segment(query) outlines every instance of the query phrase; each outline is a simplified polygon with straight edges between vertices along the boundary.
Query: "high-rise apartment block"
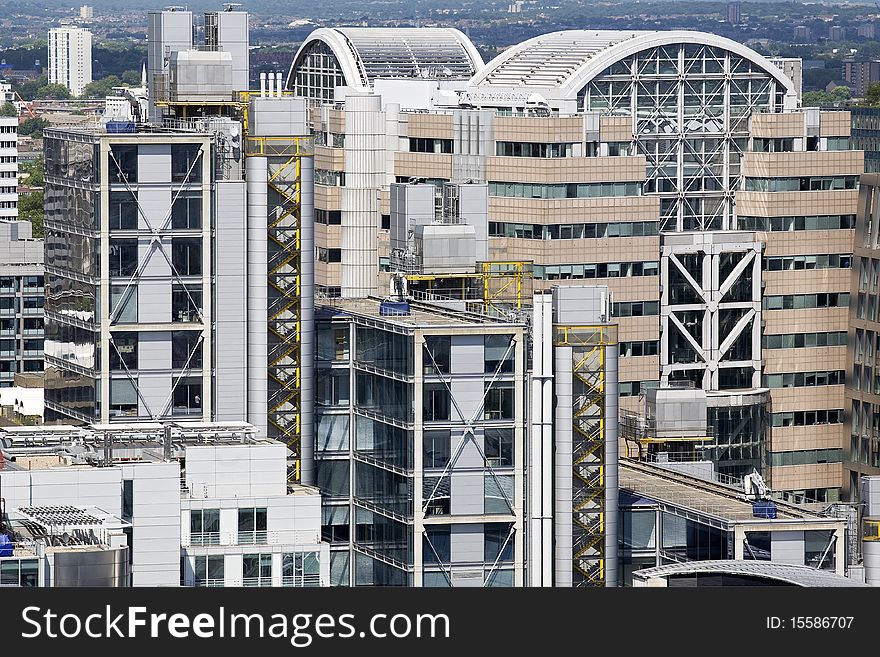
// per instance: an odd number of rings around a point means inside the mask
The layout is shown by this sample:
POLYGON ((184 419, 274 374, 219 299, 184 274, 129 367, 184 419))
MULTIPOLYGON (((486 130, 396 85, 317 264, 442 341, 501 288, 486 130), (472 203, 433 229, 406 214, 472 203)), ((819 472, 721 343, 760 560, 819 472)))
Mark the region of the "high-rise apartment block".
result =
POLYGON ((0 221, 0 387, 11 387, 16 373, 39 373, 43 372, 44 350, 44 329, 43 325, 44 301, 44 256, 42 240, 32 239, 32 226, 28 221, 0 221))
POLYGON ((49 29, 48 40, 48 83, 64 85, 74 97, 82 95, 84 87, 92 81, 92 35, 89 30, 72 25, 49 29))
POLYGON ((18 216, 18 195, 17 190, 18 182, 17 178, 18 168, 18 117, 0 117, 0 220, 15 220, 18 216))

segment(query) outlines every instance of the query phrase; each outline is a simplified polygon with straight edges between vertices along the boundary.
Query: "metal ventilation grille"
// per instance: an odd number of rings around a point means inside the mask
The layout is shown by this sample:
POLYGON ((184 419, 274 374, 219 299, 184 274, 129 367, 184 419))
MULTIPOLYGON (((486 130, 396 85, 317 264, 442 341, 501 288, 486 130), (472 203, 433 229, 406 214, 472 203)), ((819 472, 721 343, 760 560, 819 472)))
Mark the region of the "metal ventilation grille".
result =
POLYGON ((20 508, 19 511, 33 520, 46 526, 61 525, 69 526, 74 525, 82 526, 93 525, 101 525, 102 521, 80 508, 72 506, 41 506, 39 507, 30 507, 20 508))

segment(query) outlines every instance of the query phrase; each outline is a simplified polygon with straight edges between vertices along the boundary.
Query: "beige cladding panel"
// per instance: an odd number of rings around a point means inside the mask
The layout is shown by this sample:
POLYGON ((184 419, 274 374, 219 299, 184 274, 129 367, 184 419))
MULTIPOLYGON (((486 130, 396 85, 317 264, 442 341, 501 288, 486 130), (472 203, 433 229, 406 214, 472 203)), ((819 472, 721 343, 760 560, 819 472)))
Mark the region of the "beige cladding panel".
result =
POLYGON ((564 199, 542 199, 499 197, 489 196, 489 213, 491 221, 505 221, 521 223, 560 224, 577 222, 586 223, 607 223, 633 221, 659 221, 659 197, 653 196, 608 197, 564 199))
POLYGON ((764 361, 764 373, 804 372, 813 371, 842 370, 846 368, 846 346, 836 346, 832 347, 821 347, 782 349, 762 349, 762 357, 764 361))
POLYGON ((407 123, 407 136, 413 138, 453 139, 453 116, 449 114, 407 112, 405 115, 407 123))
POLYGON ((758 238, 766 243, 764 257, 776 256, 799 255, 830 254, 834 253, 843 254, 853 253, 853 245, 854 231, 850 229, 836 230, 761 232, 758 238))
POLYGON ((839 462, 830 464, 824 464, 776 467, 772 468, 771 481, 774 490, 800 490, 816 488, 835 488, 840 487, 842 479, 842 466, 839 462))
POLYGON ((631 117, 621 116, 601 116, 599 126, 600 140, 604 142, 608 142, 631 141, 633 137, 633 125, 631 117))
POLYGON ((329 112, 328 123, 329 131, 333 133, 345 133, 345 111, 332 109, 329 112))
POLYGON ((586 157, 552 158, 486 157, 486 179, 490 181, 501 181, 519 183, 573 183, 643 181, 646 176, 646 161, 644 156, 628 156, 624 157, 586 157))
POLYGON ((764 311, 761 319, 765 322, 764 334, 800 333, 813 332, 826 332, 846 330, 848 323, 848 308, 827 308, 825 309, 764 311))
MULTIPOLYGON (((618 325, 618 341, 637 341, 658 340, 660 333, 660 320, 659 316, 649 316, 645 317, 615 317, 612 321, 618 325)), ((659 369, 652 374, 654 375, 645 380, 655 380, 659 379, 659 369)))
POLYGON ((620 358, 618 362, 619 372, 619 381, 625 381, 657 380, 660 369, 659 356, 632 356, 620 358))
POLYGON ((315 169, 321 169, 333 171, 345 171, 345 166, 344 148, 334 148, 323 146, 316 146, 314 156, 314 165, 315 169))
POLYGON ((786 388, 771 388, 771 400, 773 413, 803 410, 838 409, 843 408, 844 400, 844 385, 835 385, 831 386, 796 387, 786 388))
POLYGON ((763 280, 765 284, 764 295, 782 295, 805 294, 824 292, 845 292, 849 291, 851 275, 850 269, 832 269, 801 270, 789 271, 764 271, 763 280))
POLYGON ((842 137, 851 135, 851 113, 847 111, 835 111, 831 112, 820 112, 820 136, 825 137, 842 137))
POLYGON ((452 166, 453 156, 448 154, 424 153, 399 152, 395 154, 395 176, 410 178, 431 178, 452 179, 452 166))
POLYGON ((314 233, 315 245, 326 248, 340 248, 341 240, 341 226, 335 225, 315 224, 314 233))
POLYGON ((775 153, 749 152, 743 153, 742 166, 743 175, 747 177, 789 177, 859 175, 863 172, 864 164, 863 151, 806 151, 804 152, 781 152, 775 153))
POLYGON ((564 117, 521 117, 499 116, 494 118, 493 127, 493 136, 496 141, 548 143, 577 143, 583 141, 583 120, 582 116, 564 117))
POLYGON ((798 112, 791 113, 752 113, 750 121, 750 131, 753 137, 767 138, 802 137, 806 132, 804 113, 798 112))
POLYGON ((316 209, 331 210, 341 210, 341 188, 336 186, 314 185, 314 201, 316 209))
POLYGON ((774 217, 779 216, 804 216, 856 214, 858 190, 830 190, 826 191, 759 192, 739 191, 736 196, 737 216, 745 216, 774 217))
POLYGON ((500 260, 520 260, 533 261, 538 264, 575 264, 613 262, 646 261, 659 262, 659 237, 552 240, 542 240, 511 238, 492 238, 490 240, 490 248, 498 255, 500 260))
POLYGON ((774 452, 814 449, 834 449, 842 447, 843 430, 841 424, 834 424, 809 427, 772 427, 771 447, 774 452))

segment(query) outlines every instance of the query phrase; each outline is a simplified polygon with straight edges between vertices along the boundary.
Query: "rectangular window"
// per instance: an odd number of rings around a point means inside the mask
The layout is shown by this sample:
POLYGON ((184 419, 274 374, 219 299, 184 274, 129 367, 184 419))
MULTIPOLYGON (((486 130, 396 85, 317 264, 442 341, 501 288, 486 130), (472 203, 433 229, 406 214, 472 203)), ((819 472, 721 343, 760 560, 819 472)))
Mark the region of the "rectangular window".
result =
POLYGON ((175 198, 172 207, 171 220, 171 228, 177 230, 196 230, 201 228, 202 222, 202 196, 200 192, 188 192, 182 192, 175 198))
POLYGON ((117 323, 136 323, 138 320, 138 286, 134 282, 129 285, 112 285, 110 293, 111 311, 111 318, 117 323))
POLYGON ((449 463, 451 448, 451 435, 449 430, 423 430, 423 468, 444 468, 449 463))
POLYGON ((135 385, 137 384, 126 377, 122 379, 112 379, 110 383, 110 414, 116 416, 134 416, 138 415, 138 400, 135 385))
POLYGON ((202 275, 202 242, 201 238, 175 238, 172 242, 172 265, 179 276, 202 275))
POLYGON ((448 387, 443 383, 425 383, 423 386, 423 421, 448 421, 450 418, 450 397, 448 387))
POLYGON ((109 276, 131 276, 136 272, 138 265, 138 243, 137 239, 117 239, 111 238, 108 252, 109 270, 109 276))
POLYGON ((172 322, 201 322, 202 298, 202 286, 190 284, 186 285, 178 284, 172 285, 172 322))
POLYGON ((512 335, 502 334, 500 335, 486 335, 484 338, 484 372, 488 374, 495 374, 496 372, 507 373, 513 372, 514 366, 514 359, 515 345, 512 335))
POLYGON ((267 541, 267 508, 257 507, 259 508, 240 508, 238 511, 238 541, 240 545, 248 545, 265 544, 267 541))
POLYGON ((109 354, 110 366, 111 370, 133 371, 138 369, 138 332, 113 332, 111 335, 111 342, 109 354))
POLYGON ((183 378, 176 381, 172 396, 172 415, 202 415, 202 380, 199 378, 183 378))
POLYGON ((197 144, 172 144, 171 149, 171 178, 172 182, 178 182, 196 183, 201 182, 201 168, 202 164, 199 158, 201 151, 201 147, 197 144))
POLYGON ((193 586, 218 587, 223 587, 225 582, 225 557, 222 555, 208 555, 204 556, 195 556, 193 564, 194 574, 193 586))
POLYGON ((138 153, 137 146, 133 144, 113 144, 110 148, 109 162, 110 184, 132 184, 137 182, 138 174, 138 153))
POLYGON ((263 586, 272 586, 272 554, 244 554, 243 559, 242 582, 244 587, 263 586))
POLYGON ((123 481, 122 513, 123 518, 130 519, 133 513, 133 480, 127 479, 123 481))
POLYGON ((192 369, 202 369, 202 343, 201 332, 197 331, 175 331, 171 333, 172 341, 172 368, 177 369, 187 368, 192 369))
POLYGON ((201 509, 199 510, 192 510, 190 514, 190 540, 191 544, 197 546, 220 545, 220 513, 219 509, 201 509))
POLYGON ((425 336, 423 359, 423 365, 425 374, 449 374, 450 370, 451 348, 451 336, 445 335, 425 336))
POLYGON ((320 564, 318 552, 297 552, 282 554, 282 585, 286 587, 315 587, 320 586, 320 564))
POLYGON ((493 467, 508 467, 513 465, 513 436, 514 430, 512 427, 506 428, 492 428, 487 426, 484 430, 484 451, 487 465, 493 467))
POLYGON ((497 381, 489 385, 486 394, 484 405, 484 419, 489 420, 506 420, 513 419, 514 415, 514 399, 515 391, 513 382, 497 381))
POLYGON ((125 191, 123 192, 110 192, 109 197, 109 207, 108 226, 110 230, 136 230, 138 226, 138 208, 137 199, 133 192, 125 191))

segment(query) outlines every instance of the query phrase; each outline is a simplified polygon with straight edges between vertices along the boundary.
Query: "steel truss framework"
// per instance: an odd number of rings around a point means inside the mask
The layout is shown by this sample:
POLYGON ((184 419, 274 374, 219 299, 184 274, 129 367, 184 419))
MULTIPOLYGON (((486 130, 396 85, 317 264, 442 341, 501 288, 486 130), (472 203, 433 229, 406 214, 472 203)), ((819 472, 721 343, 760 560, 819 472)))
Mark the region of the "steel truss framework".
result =
POLYGON ((268 173, 267 206, 268 253, 267 258, 268 294, 268 437, 285 442, 293 451, 296 464, 295 479, 299 479, 301 452, 301 402, 302 366, 300 350, 302 326, 301 321, 301 174, 302 158, 312 155, 309 138, 292 137, 249 137, 247 141, 247 156, 266 156, 268 173))
POLYGON ((781 111, 785 89, 755 62, 719 47, 694 44, 673 43, 644 50, 616 62, 587 84, 578 95, 579 109, 632 117, 633 140, 631 153, 644 155, 647 160, 646 192, 659 195, 661 199, 661 232, 725 230, 734 227, 734 195, 740 181, 740 162, 749 137, 748 119, 753 112, 781 111))
MULTIPOLYGON (((203 166, 204 148, 199 148, 198 154, 193 160, 172 198, 170 205, 161 217, 161 221, 155 226, 139 201, 137 192, 123 174, 122 179, 127 193, 131 196, 137 208, 137 212, 151 234, 149 247, 140 259, 136 268, 126 282, 122 293, 111 307, 109 315, 110 324, 109 343, 119 358, 127 379, 131 384, 147 415, 152 419, 168 418, 172 415, 174 394, 181 381, 187 376, 197 372, 201 376, 202 368, 191 368, 192 361, 204 342, 206 327, 201 304, 196 302, 190 292, 190 284, 184 281, 174 264, 169 249, 173 238, 167 232, 171 226, 173 206, 180 195, 188 186, 193 172, 197 166, 203 166), (125 356, 114 338, 113 329, 124 322, 120 317, 123 311, 131 301, 131 290, 139 283, 148 264, 155 254, 160 254, 168 264, 174 281, 182 287, 201 327, 198 336, 188 354, 180 373, 175 376, 169 393, 161 409, 152 409, 139 388, 137 375, 128 368, 125 356)), ((118 170, 123 172, 123 167, 118 161, 110 147, 108 154, 118 170)))
POLYGON ((573 587, 602 587, 606 586, 605 567, 606 549, 605 542, 606 484, 605 480, 606 456, 606 429, 605 416, 606 398, 605 357, 606 347, 617 342, 614 328, 605 326, 556 326, 554 330, 554 346, 572 347, 572 505, 573 587))
POLYGON ((761 244, 745 240, 725 242, 710 241, 689 244, 667 243, 663 246, 661 274, 661 335, 661 380, 665 385, 671 380, 687 379, 706 390, 759 387, 761 370, 761 244))
MULTIPOLYGON (((467 444, 470 443, 475 447, 486 466, 486 471, 493 481, 496 491, 500 493, 509 509, 510 521, 504 523, 507 527, 507 533, 495 559, 484 578, 484 587, 491 585, 499 570, 502 555, 515 536, 516 530, 514 500, 510 498, 499 480, 496 470, 487 458, 474 430, 479 418, 483 413, 486 400, 493 385, 501 376, 503 363, 514 352, 516 341, 511 339, 505 352, 488 382, 483 397, 472 417, 466 419, 452 389, 450 376, 443 373, 427 343, 424 344, 424 354, 430 361, 430 367, 446 388, 458 419, 462 424, 460 436, 450 458, 427 497, 422 500, 421 512, 427 515, 430 505, 442 490, 450 490, 451 474, 467 444)), ((427 531, 423 531, 423 543, 428 546, 448 585, 453 586, 449 565, 444 565, 427 531)))

